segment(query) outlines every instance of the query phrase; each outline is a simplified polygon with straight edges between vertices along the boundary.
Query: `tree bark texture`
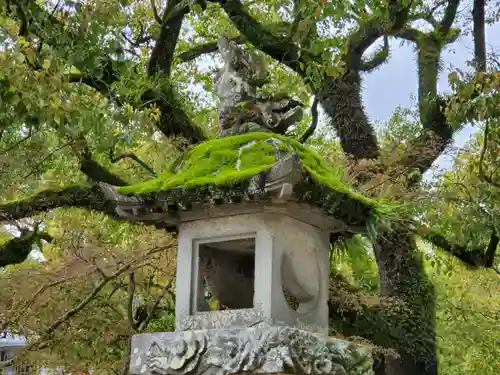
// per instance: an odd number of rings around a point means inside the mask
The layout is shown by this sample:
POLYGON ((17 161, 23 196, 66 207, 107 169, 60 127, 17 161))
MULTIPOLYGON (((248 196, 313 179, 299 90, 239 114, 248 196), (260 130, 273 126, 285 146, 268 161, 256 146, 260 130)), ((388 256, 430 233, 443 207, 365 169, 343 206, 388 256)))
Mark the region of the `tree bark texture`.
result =
POLYGON ((394 342, 392 347, 398 351, 401 357, 397 359, 386 358, 385 365, 385 375, 437 375, 437 363, 435 327, 435 294, 433 285, 428 279, 423 268, 422 254, 416 245, 413 234, 403 226, 391 231, 386 231, 378 234, 374 247, 375 254, 380 276, 380 287, 382 296, 389 296, 401 301, 405 307, 404 314, 408 314, 398 328, 398 335, 401 340, 394 342))

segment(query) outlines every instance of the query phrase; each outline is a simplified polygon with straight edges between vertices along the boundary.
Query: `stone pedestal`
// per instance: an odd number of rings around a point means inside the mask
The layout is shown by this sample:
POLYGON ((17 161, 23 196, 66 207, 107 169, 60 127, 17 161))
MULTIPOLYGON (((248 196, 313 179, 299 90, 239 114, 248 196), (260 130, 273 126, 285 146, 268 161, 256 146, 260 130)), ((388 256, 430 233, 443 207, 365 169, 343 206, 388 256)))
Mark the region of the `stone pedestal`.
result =
POLYGON ((253 327, 235 327, 223 329, 196 330, 135 335, 132 339, 130 370, 132 375, 219 375, 249 373, 278 373, 312 375, 372 375, 373 358, 369 347, 319 334, 285 326, 261 323, 253 327))

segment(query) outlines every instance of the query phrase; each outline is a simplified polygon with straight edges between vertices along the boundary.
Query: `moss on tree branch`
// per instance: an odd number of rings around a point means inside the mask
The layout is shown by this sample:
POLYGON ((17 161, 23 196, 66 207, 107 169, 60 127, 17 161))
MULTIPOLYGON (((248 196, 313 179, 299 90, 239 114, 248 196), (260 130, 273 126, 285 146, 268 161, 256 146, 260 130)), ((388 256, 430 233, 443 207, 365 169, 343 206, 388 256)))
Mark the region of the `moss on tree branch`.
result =
POLYGON ((45 190, 28 199, 21 200, 0 204, 0 222, 4 221, 13 220, 29 217, 61 207, 72 207, 83 208, 103 213, 119 220, 119 216, 115 213, 115 207, 113 203, 108 201, 97 186, 73 186, 58 190, 45 190))
POLYGON ((423 130, 420 135, 407 147, 405 152, 398 162, 397 168, 403 167, 418 168, 421 176, 427 171, 452 140, 454 132, 445 115, 446 107, 450 101, 440 97, 437 93, 437 84, 442 50, 446 45, 455 41, 458 36, 458 32, 450 33, 451 24, 445 18, 453 16, 452 23, 456 15, 456 9, 452 4, 456 0, 452 0, 449 4, 442 24, 436 26, 434 31, 425 33, 409 27, 397 31, 394 35, 416 43, 418 50, 418 76, 419 80, 418 93, 419 112, 423 130))
POLYGON ((442 235, 436 232, 427 230, 419 230, 418 233, 422 238, 459 259, 466 265, 472 267, 484 267, 489 268, 493 267, 495 254, 500 240, 498 236, 494 230, 492 231, 488 245, 484 248, 469 248, 448 240, 442 235))

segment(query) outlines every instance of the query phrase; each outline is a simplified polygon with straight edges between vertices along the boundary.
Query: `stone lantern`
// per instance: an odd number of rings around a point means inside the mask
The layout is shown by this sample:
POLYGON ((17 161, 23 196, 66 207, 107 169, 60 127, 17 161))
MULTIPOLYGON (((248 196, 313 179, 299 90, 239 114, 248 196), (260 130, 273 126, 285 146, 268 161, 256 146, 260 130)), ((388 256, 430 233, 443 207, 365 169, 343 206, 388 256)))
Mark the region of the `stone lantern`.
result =
MULTIPOLYGON (((101 183, 101 189, 108 198, 116 202, 118 215, 178 233, 176 289, 176 331, 140 334, 132 337, 130 370, 133 375, 272 373, 293 373, 326 375, 355 374, 372 375, 372 357, 370 347, 328 336, 328 311, 329 249, 332 236, 364 232, 368 220, 378 216, 377 203, 351 190, 342 180, 341 171, 331 171, 322 159, 308 148, 263 126, 273 121, 259 121, 258 116, 274 119, 275 129, 285 129, 287 118, 297 119, 297 107, 289 100, 273 102, 271 98, 265 110, 274 113, 257 112, 257 117, 236 124, 234 133, 224 128, 223 137, 202 143, 187 152, 180 163, 159 178, 137 185, 117 188, 101 183), (211 306, 206 297, 207 293, 216 298, 216 306, 211 306)), ((252 101, 251 90, 242 82, 237 97, 252 101)), ((234 107, 229 95, 221 95, 229 109, 234 107)), ((218 46, 228 55, 231 46, 223 43, 218 46)), ((224 71, 218 79, 224 81, 224 71)))
MULTIPOLYGON (((191 350, 200 351, 198 362, 211 346, 241 343, 237 351, 251 350, 247 345, 257 345, 260 354, 244 354, 261 358, 248 368, 254 370, 285 372, 287 366, 285 353, 292 341, 287 335, 298 335, 294 340, 313 340, 308 345, 333 346, 329 349, 338 351, 335 364, 343 368, 357 357, 365 372, 344 372, 368 374, 371 357, 366 347, 328 337, 328 306, 329 246, 331 236, 348 233, 359 233, 364 230, 365 220, 377 214, 376 204, 350 190, 327 169, 319 157, 306 148, 282 136, 269 133, 256 132, 208 141, 192 150, 177 172, 143 184, 116 189, 108 185, 100 185, 108 198, 117 202, 117 211, 122 217, 178 232, 176 295, 176 332, 135 335, 132 341, 133 352, 131 366, 132 374, 172 373, 172 364, 165 364, 165 369, 154 369, 153 361, 181 361, 177 365, 184 369, 190 368, 180 358, 191 350), (204 297, 207 285, 225 309, 211 310, 204 297), (274 359, 268 358, 271 343, 267 340, 285 340, 276 347, 284 352, 274 359), (259 165, 259 160, 266 161, 270 156, 276 159, 271 165, 259 165), (171 350, 183 352, 177 359, 171 350), (185 349, 169 347, 175 343, 185 349), (207 158, 216 159, 213 164, 207 162, 207 158), (219 165, 219 160, 225 160, 225 166, 219 165)), ((220 372, 245 372, 246 359, 235 365, 238 370, 223 370, 228 363, 221 363, 220 372)), ((220 361, 235 360, 227 352, 220 361)))

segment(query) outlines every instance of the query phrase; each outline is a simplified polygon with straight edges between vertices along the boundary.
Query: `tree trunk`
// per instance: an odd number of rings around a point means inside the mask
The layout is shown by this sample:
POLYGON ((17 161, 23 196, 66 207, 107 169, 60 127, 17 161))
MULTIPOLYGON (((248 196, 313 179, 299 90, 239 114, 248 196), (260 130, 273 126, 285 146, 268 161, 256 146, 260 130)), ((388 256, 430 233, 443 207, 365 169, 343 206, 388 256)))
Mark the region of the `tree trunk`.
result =
POLYGON ((405 307, 402 313, 407 315, 405 319, 401 319, 402 324, 398 327, 394 327, 396 336, 403 339, 393 342, 393 347, 402 356, 397 359, 385 358, 385 372, 377 372, 386 375, 437 375, 436 335, 435 330, 435 295, 433 286, 426 276, 423 266, 423 257, 417 247, 412 234, 403 226, 390 231, 386 231, 378 234, 374 248, 380 275, 380 286, 382 296, 388 296, 396 298, 403 302, 405 307))
MULTIPOLYGON (((379 233, 374 246, 380 277, 381 296, 391 298, 400 299, 406 307, 402 313, 391 311, 364 311, 366 317, 356 316, 348 319, 352 325, 343 333, 355 335, 359 333, 376 344, 394 349, 402 356, 398 359, 392 359, 387 354, 376 375, 437 375, 437 360, 435 340, 435 298, 433 285, 427 278, 423 267, 422 256, 415 243, 412 233, 404 227, 400 227, 395 230, 379 233), (373 325, 372 331, 367 336, 365 327, 373 325)), ((345 151, 356 159, 375 159, 380 155, 372 127, 366 116, 361 99, 360 91, 361 81, 359 73, 351 69, 344 76, 325 80, 320 96, 320 101, 325 111, 331 117, 330 126, 334 127, 345 151)), ((386 310, 390 304, 385 304, 381 308, 386 310)))
POLYGON ((323 83, 323 88, 319 94, 321 104, 326 112, 330 117, 330 123, 335 130, 340 140, 343 149, 345 153, 351 156, 356 160, 363 159, 373 159, 379 157, 379 152, 375 133, 365 113, 361 98, 361 80, 360 73, 354 70, 349 70, 341 77, 326 77, 323 83))

